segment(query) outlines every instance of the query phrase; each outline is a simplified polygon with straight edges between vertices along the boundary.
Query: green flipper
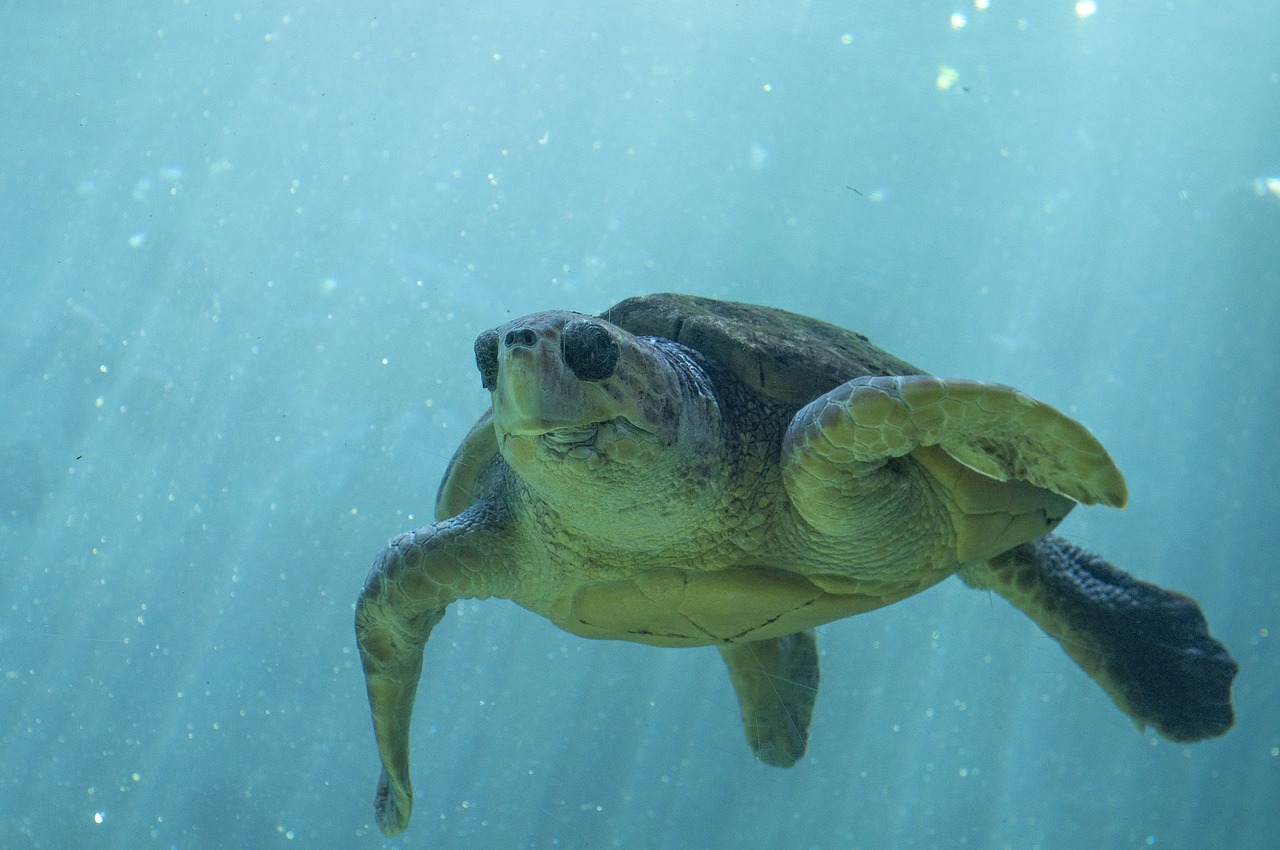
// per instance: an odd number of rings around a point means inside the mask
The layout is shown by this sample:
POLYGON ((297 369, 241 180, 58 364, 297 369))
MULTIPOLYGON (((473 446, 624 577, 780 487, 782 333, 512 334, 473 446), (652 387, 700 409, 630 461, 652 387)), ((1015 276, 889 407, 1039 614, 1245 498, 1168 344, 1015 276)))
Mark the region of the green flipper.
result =
POLYGON ((410 818, 414 796, 410 776, 410 725, 426 643, 450 604, 457 599, 510 591, 512 573, 506 566, 507 550, 499 536, 503 515, 489 503, 482 501, 456 517, 395 537, 375 560, 356 605, 355 628, 382 770, 375 795, 375 813, 379 829, 388 837, 404 832, 410 818))
POLYGON ((722 645, 718 647, 726 663, 739 700, 746 737, 756 757, 764 763, 780 767, 791 767, 804 755, 820 676, 815 633, 809 630, 772 639, 722 645))
MULTIPOLYGON (((897 522, 916 529, 937 529, 934 506, 941 502, 949 517, 957 562, 982 561, 1052 530, 1076 503, 1121 506, 1128 500, 1125 480, 1104 448, 1085 427, 1055 409, 1008 386, 968 380, 909 375, 854 378, 824 394, 795 414, 783 439, 782 468, 786 490, 803 519, 824 533, 865 537, 866 531, 897 522), (905 486, 905 476, 880 474, 894 459, 907 456, 929 475, 934 501, 905 486)), ((902 554, 896 538, 888 546, 902 554)))
POLYGON ((1149 725, 1171 741, 1192 742, 1225 734, 1235 722, 1229 692, 1238 667, 1224 646, 1209 634, 1206 620, 1194 599, 1133 578, 1103 559, 1055 535, 1047 535, 1017 547, 987 563, 965 565, 960 574, 970 586, 997 591, 1039 624, 1108 694, 1112 700, 1142 728, 1149 725))
POLYGON ((902 456, 922 446, 938 446, 962 464, 997 481, 1023 481, 1067 497, 1078 503, 1123 506, 1128 496, 1124 480, 1104 448, 1084 426, 1051 407, 1007 386, 977 381, 912 375, 856 378, 824 394, 797 413, 787 433, 783 456, 813 455, 829 466, 871 464, 878 468, 886 459, 902 456))

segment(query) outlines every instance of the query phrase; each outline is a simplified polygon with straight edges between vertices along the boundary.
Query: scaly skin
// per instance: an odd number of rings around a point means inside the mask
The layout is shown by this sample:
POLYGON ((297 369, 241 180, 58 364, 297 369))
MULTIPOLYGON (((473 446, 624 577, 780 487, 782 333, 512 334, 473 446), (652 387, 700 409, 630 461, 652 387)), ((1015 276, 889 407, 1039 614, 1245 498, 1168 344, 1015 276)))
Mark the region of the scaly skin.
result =
POLYGON ((409 762, 410 723, 427 640, 452 600, 513 593, 510 570, 505 569, 503 521, 485 501, 456 517, 396 537, 382 552, 368 576, 356 608, 356 632, 378 748, 383 767, 374 803, 379 827, 388 836, 402 832, 409 823, 413 800, 409 762))

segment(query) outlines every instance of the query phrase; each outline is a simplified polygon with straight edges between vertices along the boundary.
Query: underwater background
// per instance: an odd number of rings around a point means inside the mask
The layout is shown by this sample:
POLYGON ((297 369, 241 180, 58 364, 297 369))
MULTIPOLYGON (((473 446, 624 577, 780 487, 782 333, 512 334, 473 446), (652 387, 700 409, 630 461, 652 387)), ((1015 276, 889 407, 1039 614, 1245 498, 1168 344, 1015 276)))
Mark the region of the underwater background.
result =
POLYGON ((158 2, 132 5, 14 1, 0 7, 0 848, 30 848, 985 848, 1277 848, 1280 804, 1280 373, 1280 12, 1273 3, 1141 2, 552 2, 158 2), (1060 531, 1141 577, 1194 595, 1239 663, 1234 731, 1190 747, 1141 734, 1059 647, 1001 599, 949 581, 905 602, 821 629, 823 676, 807 757, 790 771, 755 764, 743 737, 735 698, 718 653, 580 640, 505 601, 457 602, 430 641, 414 725, 415 816, 407 833, 386 841, 372 821, 378 765, 352 629, 353 604, 372 559, 390 536, 430 520, 436 486, 453 449, 487 402, 471 357, 477 332, 539 308, 598 312, 629 294, 675 290, 788 307, 866 333, 878 344, 933 373, 1007 382, 1083 420, 1107 445, 1131 485, 1127 510, 1078 509, 1060 531))

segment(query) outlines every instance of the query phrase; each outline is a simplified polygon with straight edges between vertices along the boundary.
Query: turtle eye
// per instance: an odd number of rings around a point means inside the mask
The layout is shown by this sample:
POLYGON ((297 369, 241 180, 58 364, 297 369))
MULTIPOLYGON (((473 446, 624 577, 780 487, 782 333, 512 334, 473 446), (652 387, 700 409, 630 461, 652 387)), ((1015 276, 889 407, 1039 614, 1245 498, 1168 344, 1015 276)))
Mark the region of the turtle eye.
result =
POLYGON ((620 354, 619 345, 607 329, 594 321, 579 319, 566 324, 561 334, 561 345, 564 362, 579 380, 593 382, 604 380, 614 374, 620 354))
POLYGON ((490 391, 495 389, 498 370, 498 335, 496 330, 489 329, 480 334, 476 340, 474 348, 476 364, 481 376, 483 388, 490 391))

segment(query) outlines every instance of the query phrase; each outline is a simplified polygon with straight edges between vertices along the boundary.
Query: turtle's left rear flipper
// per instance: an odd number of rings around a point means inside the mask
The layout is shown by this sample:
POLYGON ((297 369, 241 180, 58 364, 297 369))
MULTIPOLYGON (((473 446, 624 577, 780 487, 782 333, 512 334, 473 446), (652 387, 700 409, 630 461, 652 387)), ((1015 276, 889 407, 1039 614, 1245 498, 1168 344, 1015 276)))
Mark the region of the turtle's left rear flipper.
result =
POLYGON ((809 630, 772 639, 736 643, 719 646, 738 696, 746 735, 755 756, 764 763, 779 767, 791 767, 804 755, 820 676, 815 632, 809 630))
POLYGON ((1238 668, 1226 648, 1209 634, 1207 623, 1195 599, 1138 580, 1091 553, 1055 535, 1045 535, 984 563, 965 565, 960 574, 969 585, 999 592, 1059 641, 1067 653, 1104 688, 1118 706, 1141 726, 1151 725, 1165 738, 1184 743, 1223 735, 1234 723, 1230 689, 1238 668))

